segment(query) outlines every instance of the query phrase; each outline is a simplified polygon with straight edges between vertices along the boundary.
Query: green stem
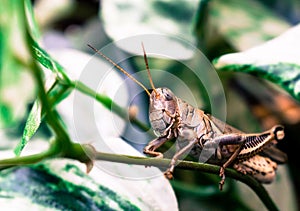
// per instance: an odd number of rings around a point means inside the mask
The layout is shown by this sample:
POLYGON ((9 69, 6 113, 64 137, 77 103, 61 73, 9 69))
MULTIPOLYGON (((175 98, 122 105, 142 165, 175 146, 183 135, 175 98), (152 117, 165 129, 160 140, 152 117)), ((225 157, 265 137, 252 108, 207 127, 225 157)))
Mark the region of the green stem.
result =
POLYGON ((56 145, 55 143, 50 145, 48 150, 41 153, 26 156, 18 157, 11 158, 5 159, 0 160, 0 170, 16 166, 32 164, 39 162, 45 159, 59 155, 61 151, 59 145, 56 145))
MULTIPOLYGON (((42 104, 42 107, 45 112, 45 117, 46 121, 53 130, 57 138, 57 140, 61 142, 60 146, 62 147, 61 151, 63 152, 67 152, 70 145, 72 144, 66 131, 62 125, 60 121, 54 113, 52 109, 52 105, 51 105, 44 87, 44 83, 43 78, 42 71, 35 60, 32 59, 29 63, 31 68, 32 74, 36 82, 38 89, 38 96, 42 104)), ((27 48, 29 51, 33 59, 35 54, 32 44, 34 42, 32 38, 29 30, 30 30, 29 24, 26 21, 25 9, 24 4, 21 10, 20 8, 20 12, 22 12, 21 16, 23 16, 23 19, 26 30, 26 40, 27 48)))
MULTIPOLYGON (((90 158, 93 158, 93 160, 103 160, 113 162, 129 164, 148 166, 153 166, 161 168, 168 168, 170 164, 171 160, 169 159, 162 159, 143 157, 124 155, 105 153, 97 152, 89 145, 82 145, 74 143, 71 144, 67 154, 61 154, 61 142, 56 140, 49 148, 50 149, 45 152, 33 155, 18 157, 8 159, 0 160, 0 170, 7 168, 15 166, 30 164, 36 163, 50 157, 56 156, 60 156, 80 160, 88 165, 90 161, 91 162, 90 158)), ((269 210, 278 210, 278 209, 263 186, 256 180, 252 177, 248 175, 244 175, 232 169, 227 168, 225 171, 226 176, 235 179, 244 183, 250 187, 257 195, 269 210)), ((220 170, 219 166, 204 163, 200 163, 188 161, 178 161, 175 168, 180 169, 195 170, 199 171, 218 175, 220 170)))
MULTIPOLYGON (((168 168, 170 164, 171 160, 169 159, 162 159, 142 157, 131 156, 125 155, 111 154, 107 153, 95 152, 94 157, 96 159, 109 161, 114 162, 130 164, 149 166, 153 166, 163 168, 168 168)), ((257 180, 252 177, 248 175, 244 175, 232 169, 226 169, 225 172, 226 176, 235 179, 244 183, 248 185, 257 195, 269 210, 279 210, 275 204, 263 186, 257 180)), ((218 166, 204 163, 200 163, 188 161, 179 161, 175 164, 177 168, 182 169, 195 170, 208 173, 219 175, 220 167, 218 166)))
POLYGON ((46 121, 53 130, 57 137, 59 141, 63 142, 62 146, 67 149, 71 142, 67 133, 60 121, 56 116, 53 111, 49 100, 44 87, 44 83, 42 78, 42 74, 40 69, 34 61, 32 61, 32 67, 31 69, 34 77, 38 86, 38 94, 41 101, 43 110, 45 113, 45 117, 46 121))

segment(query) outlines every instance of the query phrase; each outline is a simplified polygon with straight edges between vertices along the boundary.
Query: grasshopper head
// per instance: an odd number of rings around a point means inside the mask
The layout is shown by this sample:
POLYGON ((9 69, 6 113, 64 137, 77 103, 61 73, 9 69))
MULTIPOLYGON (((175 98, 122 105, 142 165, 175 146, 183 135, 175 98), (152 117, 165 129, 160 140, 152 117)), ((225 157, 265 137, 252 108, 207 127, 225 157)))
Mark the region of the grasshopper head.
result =
POLYGON ((155 88, 157 89, 153 90, 150 96, 149 117, 151 125, 156 135, 161 136, 159 135, 164 135, 166 128, 171 124, 172 120, 175 116, 175 114, 177 110, 177 99, 173 92, 167 88, 155 88))
POLYGON ((153 91, 152 92, 150 96, 150 107, 152 111, 158 110, 162 110, 167 112, 168 113, 173 115, 176 111, 177 99, 176 97, 170 89, 166 88, 158 88, 153 91))
POLYGON ((171 125, 172 121, 175 117, 177 110, 177 100, 176 96, 172 92, 172 91, 166 88, 155 88, 152 80, 148 63, 145 51, 143 44, 142 46, 144 54, 144 58, 149 78, 150 83, 153 90, 151 94, 145 86, 131 75, 125 70, 109 58, 92 46, 87 45, 92 49, 113 65, 119 70, 129 77, 133 81, 143 88, 150 98, 150 102, 149 115, 151 125, 156 135, 160 136, 166 134, 166 129, 171 125))

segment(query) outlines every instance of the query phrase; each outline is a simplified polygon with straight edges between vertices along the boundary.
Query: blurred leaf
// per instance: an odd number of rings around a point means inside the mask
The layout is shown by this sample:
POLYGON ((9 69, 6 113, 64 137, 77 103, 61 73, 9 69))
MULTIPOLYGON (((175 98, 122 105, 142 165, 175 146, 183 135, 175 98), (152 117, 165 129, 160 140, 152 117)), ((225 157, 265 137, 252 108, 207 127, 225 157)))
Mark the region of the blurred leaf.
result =
POLYGON ((300 81, 299 77, 300 71, 300 66, 295 64, 285 63, 277 63, 279 64, 262 65, 264 66, 254 65, 228 65, 225 67, 221 68, 221 70, 226 71, 230 70, 231 71, 239 71, 248 73, 253 74, 271 81, 279 85, 292 95, 293 97, 299 101, 300 101, 300 81))
POLYGON ((49 69, 53 72, 57 74, 58 78, 59 79, 63 79, 65 83, 69 83, 70 81, 62 66, 53 59, 51 57, 38 43, 39 35, 39 30, 35 20, 31 3, 31 1, 27 0, 25 2, 26 22, 26 29, 29 34, 28 38, 29 38, 28 42, 31 44, 33 55, 36 60, 45 67, 49 69))
MULTIPOLYGON (((287 165, 281 166, 277 169, 276 175, 276 180, 269 185, 264 185, 273 200, 275 201, 277 206, 279 210, 297 210, 297 200, 295 196, 295 191, 293 182, 291 177, 289 174, 289 170, 287 165)), ((248 187, 241 183, 237 183, 236 186, 240 190, 238 194, 250 210, 266 210, 263 205, 261 201, 257 200, 256 194, 248 188, 248 187)))
MULTIPOLYGON (((56 91, 47 93, 53 96, 52 99, 52 107, 56 104, 71 92, 67 92, 67 88, 63 88, 58 84, 54 81, 60 78, 65 80, 63 82, 70 82, 69 78, 65 73, 61 65, 54 61, 47 52, 40 48, 38 44, 35 40, 39 38, 38 28, 35 21, 31 4, 31 2, 26 0, 25 3, 25 8, 27 20, 27 30, 29 34, 29 41, 32 46, 33 50, 33 55, 37 61, 45 67, 53 71, 58 77, 54 78, 50 76, 52 76, 51 74, 45 84, 47 91, 51 89, 56 87, 56 91), (59 96, 57 95, 59 92, 59 96)), ((20 155, 23 149, 28 142, 37 131, 41 123, 43 117, 41 104, 39 100, 36 100, 27 119, 22 138, 16 147, 14 153, 18 156, 20 155)))
POLYGON ((34 40, 38 40, 40 37, 39 27, 38 26, 36 21, 34 17, 34 12, 32 6, 32 4, 30 0, 25 0, 24 3, 25 12, 27 23, 27 30, 29 31, 31 36, 34 40))
POLYGON ((57 22, 63 19, 65 19, 69 18, 72 14, 72 13, 76 13, 76 7, 81 7, 80 3, 78 4, 72 0, 56 1, 51 1, 47 0, 49 1, 35 1, 34 4, 34 13, 36 21, 38 24, 40 29, 46 29, 50 27, 57 22))
POLYGON ((64 83, 70 83, 70 80, 65 71, 63 67, 57 62, 43 49, 39 46, 37 42, 34 41, 32 37, 31 36, 29 41, 32 46, 33 50, 33 55, 38 62, 48 69, 57 74, 58 79, 63 79, 64 83))
MULTIPOLYGON (((26 122, 22 137, 15 149, 14 152, 17 156, 19 156, 27 143, 31 139, 38 129, 44 116, 44 112, 42 112, 42 105, 38 99, 35 101, 29 114, 26 122)), ((53 107, 57 104, 69 94, 70 94, 71 89, 69 87, 63 86, 58 83, 56 83, 55 78, 56 77, 51 77, 54 75, 49 75, 46 81, 45 88, 47 92, 48 98, 49 96, 49 101, 53 107)))
POLYGON ((300 101, 300 59, 299 61, 300 47, 299 37, 300 31, 300 24, 280 36, 264 44, 240 53, 228 54, 221 57, 215 61, 215 67, 221 70, 239 71, 253 74, 269 80, 279 85, 292 95, 296 99, 300 101))
POLYGON ((135 204, 130 201, 134 196, 130 198, 120 194, 112 189, 107 183, 99 183, 85 173, 80 163, 69 160, 54 160, 26 167, 22 167, 10 169, 1 175, 0 188, 1 195, 6 197, 0 197, 1 204, 3 204, 2 209, 7 210, 16 210, 21 208, 27 210, 46 210, 50 209, 57 210, 140 210, 135 204))
MULTIPOLYGON (((115 41, 118 41, 122 39, 141 35, 162 34, 168 36, 172 36, 181 38, 195 45, 196 41, 194 34, 194 27, 196 19, 196 13, 200 0, 194 1, 173 1, 159 0, 143 1, 136 0, 132 1, 116 0, 106 0, 101 2, 101 16, 103 20, 106 33, 115 41)), ((179 42, 168 37, 164 42, 172 43, 168 45, 176 45, 177 51, 183 51, 181 52, 190 51, 189 57, 191 57, 193 52, 182 43, 177 43, 179 42)), ((138 52, 132 50, 132 44, 117 42, 118 47, 135 54, 138 52)), ((146 37, 139 41, 137 37, 135 42, 139 44, 139 53, 140 51, 140 45, 141 41, 145 41, 146 37)))
MULTIPOLYGON (((68 131, 73 140, 79 142, 84 142, 88 140, 95 142, 94 144, 105 142, 108 136, 118 137, 124 132, 126 125, 126 121, 120 118, 110 110, 106 108, 95 100, 93 96, 83 95, 79 90, 73 90, 75 91, 56 107, 57 108, 67 126, 68 131), (99 135, 102 137, 100 140, 99 135)), ((65 70, 72 75, 72 78, 83 83, 90 88, 113 99, 115 103, 123 107, 128 106, 129 97, 127 88, 125 87, 124 80, 117 71, 111 71, 111 65, 97 56, 92 57, 88 54, 74 49, 59 49, 50 51, 51 55, 64 66, 65 70)), ((58 95, 56 93, 53 98, 58 95)), ((102 152, 105 149, 101 149, 102 152)), ((54 89, 51 93, 55 91, 54 89)))
POLYGON ((205 28, 198 27, 198 30, 203 30, 199 33, 204 34, 205 43, 207 48, 211 48, 214 44, 216 48, 220 48, 220 39, 223 39, 234 49, 241 51, 262 43, 267 40, 275 37, 289 28, 291 26, 285 21, 262 4, 256 1, 248 0, 241 1, 237 0, 228 0, 226 1, 209 1, 209 10, 208 17, 201 25, 205 24, 205 28))
MULTIPOLYGON (((169 182, 157 168, 146 169, 142 166, 131 165, 99 161, 89 174, 86 174, 86 165, 74 160, 59 158, 61 159, 49 159, 33 165, 16 167, 0 172, 0 195, 1 193, 0 201, 2 210, 17 210, 17 207, 28 208, 24 210, 35 210, 34 207, 38 207, 38 210, 45 210, 45 208, 59 208, 63 210, 74 208, 76 210, 134 210, 138 208, 141 210, 178 210, 176 197, 169 182), (134 179, 122 176, 125 167, 137 178, 134 179), (142 178, 144 172, 155 171, 155 177, 142 178), (106 168, 105 163, 109 165, 110 168, 106 168)), ((110 139, 115 142, 115 148, 121 141, 123 144, 118 150, 132 151, 135 154, 140 154, 130 146, 125 144, 122 139, 110 139)))
POLYGON ((15 126, 23 117, 26 112, 28 101, 31 101, 33 92, 34 84, 30 75, 27 71, 27 68, 25 64, 28 57, 28 52, 26 51, 24 39, 24 25, 21 17, 23 6, 19 1, 2 1, 0 11, 0 108, 1 106, 0 115, 0 127, 8 127, 15 126))

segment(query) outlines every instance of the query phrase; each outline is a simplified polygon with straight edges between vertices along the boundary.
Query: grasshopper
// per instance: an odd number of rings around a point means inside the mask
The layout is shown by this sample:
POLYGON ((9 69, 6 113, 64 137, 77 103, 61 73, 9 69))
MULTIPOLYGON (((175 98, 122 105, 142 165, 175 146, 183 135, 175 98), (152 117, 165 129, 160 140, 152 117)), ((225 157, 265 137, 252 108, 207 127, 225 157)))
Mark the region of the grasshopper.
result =
POLYGON ((150 98, 149 113, 150 124, 157 138, 148 143, 144 150, 145 154, 159 158, 163 157, 163 153, 155 151, 166 142, 176 137, 177 151, 172 158, 169 168, 164 172, 165 176, 169 179, 173 178, 173 174, 176 162, 185 154, 189 154, 196 158, 202 157, 208 163, 220 166, 219 176, 221 177, 220 186, 221 191, 225 181, 225 169, 230 165, 239 172, 251 175, 256 179, 262 183, 269 183, 274 180, 277 167, 277 162, 282 163, 286 162, 287 158, 286 154, 275 148, 276 143, 284 138, 284 128, 280 125, 273 126, 270 130, 260 133, 246 134, 208 114, 201 110, 196 108, 179 98, 168 88, 155 88, 151 76, 147 58, 143 44, 142 45, 143 53, 150 84, 153 91, 150 93, 147 88, 133 77, 121 67, 95 48, 89 45, 88 46, 143 88, 150 98))

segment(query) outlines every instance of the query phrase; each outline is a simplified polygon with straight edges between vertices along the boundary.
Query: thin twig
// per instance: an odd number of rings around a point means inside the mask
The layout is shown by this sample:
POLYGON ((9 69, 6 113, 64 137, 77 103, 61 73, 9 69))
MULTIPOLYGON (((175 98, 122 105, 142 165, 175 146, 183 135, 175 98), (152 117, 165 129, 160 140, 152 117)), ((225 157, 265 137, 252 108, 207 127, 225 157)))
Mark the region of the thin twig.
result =
MULTIPOLYGON (((139 157, 126 155, 112 154, 99 152, 95 152, 94 157, 97 160, 104 160, 114 162, 130 164, 149 166, 153 166, 161 168, 168 168, 170 164, 171 160, 169 159, 162 159, 143 157, 139 157)), ((226 176, 235 179, 244 183, 250 187, 257 195, 269 210, 279 210, 275 204, 261 183, 260 183, 252 177, 248 175, 244 175, 232 169, 227 168, 225 171, 226 176)), ((177 164, 177 169, 197 170, 198 171, 219 175, 220 167, 215 165, 208 164, 189 161, 179 161, 175 164, 177 164)))
POLYGON ((61 154, 61 150, 57 142, 55 142, 49 146, 49 149, 43 152, 31 155, 24 156, 18 157, 9 158, 0 160, 0 170, 3 170, 12 167, 26 165, 34 164, 46 159, 48 159, 52 157, 56 157, 60 155, 58 154, 61 154))

